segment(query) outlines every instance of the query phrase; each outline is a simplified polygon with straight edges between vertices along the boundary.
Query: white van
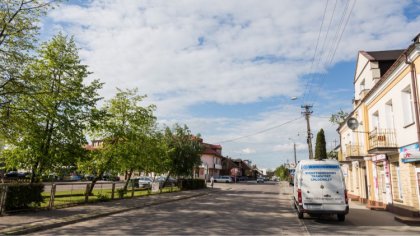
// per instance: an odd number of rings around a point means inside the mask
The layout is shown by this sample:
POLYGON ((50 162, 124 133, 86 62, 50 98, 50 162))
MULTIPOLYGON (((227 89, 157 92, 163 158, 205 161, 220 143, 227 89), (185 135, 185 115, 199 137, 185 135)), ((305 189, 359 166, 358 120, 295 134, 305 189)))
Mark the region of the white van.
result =
POLYGON ((299 219, 302 219, 305 212, 311 215, 336 214, 339 221, 345 221, 345 216, 349 211, 347 193, 342 172, 338 161, 334 160, 301 160, 295 169, 294 182, 294 205, 297 210, 299 219))

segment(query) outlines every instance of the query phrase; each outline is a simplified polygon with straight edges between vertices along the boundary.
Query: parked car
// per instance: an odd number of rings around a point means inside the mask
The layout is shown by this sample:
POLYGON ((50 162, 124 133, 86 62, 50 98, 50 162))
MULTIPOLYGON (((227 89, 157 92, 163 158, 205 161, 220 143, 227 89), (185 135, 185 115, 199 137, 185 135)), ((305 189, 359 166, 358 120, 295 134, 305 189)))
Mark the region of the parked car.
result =
POLYGON ((264 181, 264 177, 258 177, 257 179, 257 183, 264 183, 265 179, 264 181))
POLYGON ((153 179, 151 177, 145 176, 140 176, 139 178, 138 176, 138 181, 139 187, 150 187, 152 182, 153 182, 153 179))
POLYGON ((7 178, 17 178, 21 179, 26 178, 27 174, 28 173, 24 173, 15 171, 11 171, 5 174, 6 179, 7 178))
POLYGON ((102 178, 102 180, 107 181, 119 181, 120 179, 120 177, 118 176, 108 175, 104 175, 102 178))
POLYGON ((214 182, 220 182, 229 183, 233 182, 232 178, 229 176, 217 176, 219 177, 214 177, 214 182))

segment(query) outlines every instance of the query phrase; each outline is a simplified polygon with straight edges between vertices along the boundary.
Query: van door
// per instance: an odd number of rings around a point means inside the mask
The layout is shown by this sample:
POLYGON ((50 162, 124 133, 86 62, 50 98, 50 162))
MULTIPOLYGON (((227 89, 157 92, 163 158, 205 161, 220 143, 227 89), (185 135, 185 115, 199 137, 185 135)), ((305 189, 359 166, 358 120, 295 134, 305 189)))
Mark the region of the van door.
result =
POLYGON ((326 169, 323 170, 326 181, 323 182, 324 187, 323 196, 323 205, 325 210, 335 210, 339 211, 345 209, 345 188, 342 173, 340 169, 326 169))
POLYGON ((306 204, 306 209, 319 210, 343 210, 343 205, 345 205, 345 192, 342 173, 338 164, 311 164, 303 167, 304 171, 302 185, 302 195, 304 204, 306 204))
POLYGON ((313 210, 322 210, 322 206, 323 202, 322 200, 323 192, 323 186, 322 182, 316 180, 316 176, 318 175, 319 170, 314 168, 313 169, 314 165, 303 165, 302 168, 302 183, 301 181, 302 200, 304 209, 313 210))

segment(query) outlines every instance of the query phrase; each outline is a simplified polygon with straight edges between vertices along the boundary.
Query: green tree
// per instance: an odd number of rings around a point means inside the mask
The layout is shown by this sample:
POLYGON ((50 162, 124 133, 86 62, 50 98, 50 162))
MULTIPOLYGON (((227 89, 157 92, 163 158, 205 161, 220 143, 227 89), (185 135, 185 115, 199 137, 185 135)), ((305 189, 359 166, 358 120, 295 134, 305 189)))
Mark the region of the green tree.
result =
POLYGON ((3 130, 7 137, 7 142, 11 148, 4 152, 7 158, 6 162, 8 166, 28 169, 32 170, 31 182, 37 182, 44 171, 74 165, 77 157, 85 154, 83 147, 86 143, 84 132, 88 123, 93 121, 96 117, 94 112, 97 101, 101 100, 96 91, 103 86, 97 79, 87 84, 86 79, 89 74, 86 65, 81 64, 76 46, 73 39, 59 34, 50 41, 43 44, 39 50, 37 59, 30 64, 23 75, 26 79, 34 92, 29 94, 20 94, 18 99, 15 103, 14 109, 10 111, 9 117, 18 125, 10 129, 3 130))
MULTIPOLYGON (((89 193, 91 193, 96 182, 103 177, 103 174, 108 171, 114 171, 127 172, 128 182, 134 170, 140 171, 144 170, 149 160, 149 154, 154 150, 153 133, 156 128, 156 118, 152 115, 155 108, 154 104, 144 107, 139 104, 144 100, 145 96, 139 96, 137 89, 132 89, 122 90, 118 89, 116 96, 108 101, 106 103, 102 110, 106 115, 104 120, 95 126, 92 132, 92 137, 103 141, 103 148, 96 150, 91 157, 95 160, 86 160, 89 164, 81 164, 95 171, 96 176, 92 181, 89 193)), ((125 188, 128 188, 126 183, 125 188)))
POLYGON ((327 153, 328 160, 329 159, 338 159, 338 152, 333 150, 331 150, 331 151, 327 153))
POLYGON ((26 66, 33 60, 33 51, 36 47, 37 37, 39 30, 39 23, 41 16, 45 14, 49 9, 53 7, 52 1, 47 2, 42 0, 4 0, 0 2, 0 123, 2 127, 16 124, 9 117, 9 110, 13 109, 14 105, 19 99, 19 94, 26 93, 31 93, 35 92, 33 87, 28 84, 27 77, 23 76, 26 66))
POLYGON ((341 110, 336 113, 331 115, 330 119, 328 120, 332 123, 339 125, 343 123, 346 119, 348 117, 349 113, 345 112, 341 109, 339 109, 341 110))
POLYGON ((313 157, 317 160, 320 160, 328 158, 327 157, 326 148, 326 144, 325 137, 323 129, 321 129, 317 134, 315 152, 315 157, 313 157))
POLYGON ((274 172, 275 176, 276 176, 281 180, 288 180, 289 176, 289 170, 284 166, 286 165, 282 165, 278 167, 277 167, 274 172))
POLYGON ((195 168, 201 164, 201 155, 203 148, 201 143, 199 140, 199 135, 194 136, 186 125, 182 127, 177 124, 172 128, 166 127, 164 134, 164 138, 166 143, 168 161, 167 161, 169 172, 167 179, 171 175, 187 177, 192 177, 194 168, 195 168))

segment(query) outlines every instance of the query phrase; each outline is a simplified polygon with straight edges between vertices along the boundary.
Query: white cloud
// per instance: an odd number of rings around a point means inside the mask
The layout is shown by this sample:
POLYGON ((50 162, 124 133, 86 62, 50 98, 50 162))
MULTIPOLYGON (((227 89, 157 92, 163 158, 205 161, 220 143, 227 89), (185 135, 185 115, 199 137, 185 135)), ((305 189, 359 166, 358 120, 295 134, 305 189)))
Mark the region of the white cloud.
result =
MULTIPOLYGON (((310 73, 312 57, 326 1, 257 1, 249 0, 227 1, 194 0, 164 1, 100 0, 81 6, 64 4, 49 14, 52 23, 62 24, 55 27, 75 36, 81 49, 80 53, 84 63, 88 64, 94 78, 99 78, 106 84, 101 94, 109 99, 115 92, 115 87, 126 88, 138 87, 140 92, 149 95, 147 101, 158 106, 157 114, 161 121, 186 123, 195 131, 203 134, 204 138, 212 143, 251 134, 285 122, 300 115, 300 107, 283 104, 255 115, 253 119, 247 118, 207 118, 190 116, 189 106, 210 102, 221 104, 247 104, 275 97, 303 95, 305 82, 301 77, 310 73)), ((420 17, 410 21, 404 16, 404 8, 411 2, 391 0, 357 1, 333 62, 354 60, 358 50, 381 50, 407 47, 420 28, 420 17)), ((240 153, 257 158, 267 156, 283 161, 290 156, 289 137, 301 134, 297 140, 300 157, 304 159, 306 142, 305 135, 306 123, 301 120, 268 132, 232 142, 222 143, 225 153, 240 153), (242 151, 251 146, 255 153, 242 151)), ((342 101, 334 94, 328 94, 316 91, 316 95, 332 101, 316 105, 326 113, 339 107, 350 106, 351 101, 342 101)), ((337 137, 335 127, 328 123, 328 119, 313 117, 311 123, 315 135, 320 128, 325 128, 327 142, 337 137)), ((329 6, 319 48, 325 45, 323 55, 332 54, 332 40, 322 43, 333 8, 329 6)), ((346 1, 338 1, 336 16, 331 24, 330 35, 335 34, 346 1)), ((316 62, 313 71, 324 72, 331 65, 316 62)))
POLYGON ((254 149, 250 148, 246 148, 241 151, 245 154, 249 154, 256 153, 256 151, 254 149))

